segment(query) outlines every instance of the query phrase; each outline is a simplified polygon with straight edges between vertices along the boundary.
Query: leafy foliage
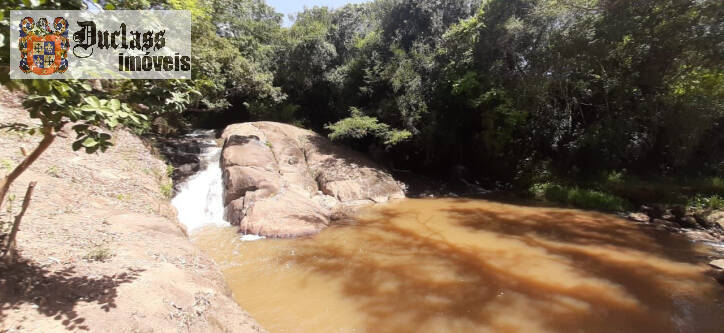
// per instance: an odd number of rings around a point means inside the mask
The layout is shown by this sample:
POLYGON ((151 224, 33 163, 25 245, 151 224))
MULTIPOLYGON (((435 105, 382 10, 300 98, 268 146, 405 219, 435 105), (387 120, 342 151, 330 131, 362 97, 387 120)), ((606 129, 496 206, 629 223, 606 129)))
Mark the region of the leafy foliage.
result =
POLYGON ((328 136, 333 140, 338 140, 346 138, 361 139, 371 136, 382 140, 385 145, 393 146, 410 138, 413 135, 408 131, 391 129, 388 124, 380 123, 375 117, 364 116, 362 112, 358 109, 353 107, 351 111, 352 116, 339 121, 337 123, 325 126, 332 132, 328 136))
POLYGON ((575 187, 568 187, 552 183, 544 183, 540 184, 534 184, 529 191, 538 199, 569 205, 579 208, 606 211, 622 211, 631 206, 623 199, 612 194, 596 190, 586 189, 575 187))
MULTIPOLYGON (((724 75, 721 59, 724 48, 724 2, 713 0, 653 0, 631 1, 585 0, 378 0, 339 8, 311 7, 298 14, 292 27, 281 28, 282 17, 262 0, 112 0, 104 2, 107 9, 186 9, 192 11, 193 79, 184 81, 153 81, 103 82, 103 90, 82 93, 98 95, 98 102, 89 103, 83 95, 76 100, 87 108, 83 117, 94 114, 91 108, 106 109, 117 105, 114 98, 127 103, 119 112, 145 115, 154 123, 183 128, 194 115, 205 112, 221 126, 230 120, 276 120, 302 125, 362 148, 378 142, 394 152, 389 157, 396 167, 447 174, 452 165, 466 165, 478 179, 503 180, 523 186, 547 180, 540 177, 585 179, 614 170, 627 170, 627 175, 702 176, 724 175, 724 75)), ((81 2, 39 1, 42 8, 80 8, 81 2)), ((51 95, 38 94, 36 102, 62 108, 51 95)), ((108 140, 90 132, 80 137, 91 145, 108 140)), ((23 1, 11 0, 9 8, 29 7, 23 1)), ((116 117, 108 121, 133 124, 132 118, 116 117)), ((161 131, 156 124, 149 129, 161 131)))
POLYGON ((708 175, 724 173, 724 152, 719 148, 724 142, 724 103, 721 52, 724 41, 724 4, 717 0, 672 0, 616 1, 592 0, 522 0, 448 1, 380 0, 333 10, 313 7, 298 15, 279 53, 279 65, 275 81, 289 97, 284 103, 298 106, 296 116, 311 128, 332 130, 332 138, 365 138, 384 127, 404 129, 406 144, 391 157, 398 163, 413 169, 438 170, 441 174, 452 165, 463 164, 478 172, 477 177, 507 180, 528 185, 542 165, 559 176, 584 178, 608 170, 628 170, 632 173, 670 175, 708 175), (353 115, 350 107, 358 107, 364 115, 353 115))
POLYGON ((689 203, 690 206, 695 207, 709 209, 724 209, 724 197, 718 195, 704 196, 699 195, 692 199, 689 203))
POLYGON ((76 80, 26 80, 25 84, 26 88, 31 94, 26 98, 25 105, 28 109, 31 117, 40 120, 40 127, 20 126, 13 129, 20 130, 33 135, 37 132, 46 135, 60 131, 68 124, 73 124, 72 129, 78 136, 73 144, 73 150, 85 149, 87 153, 93 153, 99 150, 104 151, 112 145, 111 136, 102 129, 112 130, 121 125, 131 128, 142 128, 148 119, 145 115, 135 113, 127 104, 121 102, 117 99, 100 99, 93 94, 91 86, 76 80))

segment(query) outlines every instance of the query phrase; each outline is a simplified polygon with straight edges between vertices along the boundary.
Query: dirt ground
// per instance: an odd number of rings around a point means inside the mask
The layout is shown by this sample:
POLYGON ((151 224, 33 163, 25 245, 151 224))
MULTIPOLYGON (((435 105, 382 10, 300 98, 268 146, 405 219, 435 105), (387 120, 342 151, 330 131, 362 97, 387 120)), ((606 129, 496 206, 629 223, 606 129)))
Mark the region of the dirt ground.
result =
MULTIPOLYGON (((73 152, 71 146, 73 135, 58 139, 32 167, 13 185, 9 196, 13 203, 5 203, 0 214, 0 231, 8 230, 11 219, 19 212, 28 182, 38 182, 18 236, 19 262, 12 267, 0 267, 0 332, 46 332, 69 331, 112 332, 263 332, 262 328, 231 299, 229 290, 213 261, 193 246, 175 219, 175 212, 168 203, 169 183, 166 166, 140 139, 125 131, 118 131, 113 135, 116 145, 105 153, 89 155, 83 152, 73 152)), ((30 152, 41 137, 0 132, 0 176, 4 175, 22 160, 21 146, 30 152)), ((30 123, 27 113, 20 105, 21 97, 0 88, 0 124, 14 122, 30 123)))

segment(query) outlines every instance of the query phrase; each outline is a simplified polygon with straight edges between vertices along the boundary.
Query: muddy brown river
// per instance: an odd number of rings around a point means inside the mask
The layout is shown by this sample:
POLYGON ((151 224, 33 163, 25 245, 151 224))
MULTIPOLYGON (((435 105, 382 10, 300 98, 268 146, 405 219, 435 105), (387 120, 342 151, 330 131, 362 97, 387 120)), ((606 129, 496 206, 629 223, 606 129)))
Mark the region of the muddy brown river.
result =
POLYGON ((523 207, 478 200, 436 199, 432 200, 408 200, 367 209, 355 222, 333 226, 316 236, 302 239, 242 241, 234 228, 205 228, 194 236, 194 242, 218 262, 239 304, 271 332, 724 332, 724 289, 705 273, 707 248, 696 246, 685 239, 628 222, 609 215, 565 209, 523 207))

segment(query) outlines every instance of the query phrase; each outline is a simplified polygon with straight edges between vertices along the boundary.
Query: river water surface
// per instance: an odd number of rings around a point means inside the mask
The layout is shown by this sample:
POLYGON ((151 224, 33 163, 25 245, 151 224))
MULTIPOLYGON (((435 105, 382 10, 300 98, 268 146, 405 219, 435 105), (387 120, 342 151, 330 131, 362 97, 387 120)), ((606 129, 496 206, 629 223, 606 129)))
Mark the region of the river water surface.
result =
POLYGON ((206 227, 193 234, 194 242, 219 263, 238 303, 271 332, 724 332, 723 288, 703 273, 706 268, 702 263, 707 250, 674 235, 649 229, 608 215, 564 209, 523 207, 479 200, 437 199, 432 200, 407 200, 367 209, 356 221, 334 226, 316 236, 300 239, 244 241, 233 227, 206 227))

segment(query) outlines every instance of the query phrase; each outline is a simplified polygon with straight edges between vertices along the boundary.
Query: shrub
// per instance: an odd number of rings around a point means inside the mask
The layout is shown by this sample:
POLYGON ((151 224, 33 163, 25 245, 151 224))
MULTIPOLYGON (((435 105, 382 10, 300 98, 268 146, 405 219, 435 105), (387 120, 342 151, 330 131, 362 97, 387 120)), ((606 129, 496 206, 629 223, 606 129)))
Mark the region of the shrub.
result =
POLYGON ((60 178, 60 172, 58 167, 54 165, 53 165, 46 170, 46 174, 56 178, 60 178))
POLYGON ((98 246, 93 249, 82 258, 88 261, 95 261, 104 262, 114 256, 111 251, 108 247, 102 246, 98 246))
POLYGON ((710 209, 724 209, 724 197, 717 195, 706 196, 698 195, 689 201, 689 205, 693 207, 699 208, 710 209))
POLYGON ((166 175, 167 177, 171 177, 173 174, 173 173, 175 170, 174 166, 170 164, 167 164, 166 167, 166 175))
POLYGON ((600 191, 575 187, 567 187, 562 185, 551 183, 545 183, 541 184, 534 184, 529 191, 538 199, 570 205, 579 208, 606 211, 624 211, 629 205, 627 201, 612 194, 600 191))
POLYGON ((160 190, 162 195, 168 199, 171 199, 173 195, 173 184, 169 181, 164 181, 160 186, 160 190))
POLYGON ((393 129, 388 125, 384 123, 380 123, 377 118, 364 115, 362 111, 356 108, 350 108, 351 117, 343 119, 334 124, 324 126, 332 132, 328 136, 331 140, 350 139, 363 139, 367 137, 373 137, 381 141, 387 146, 394 146, 408 140, 412 137, 412 133, 406 130, 393 129))

